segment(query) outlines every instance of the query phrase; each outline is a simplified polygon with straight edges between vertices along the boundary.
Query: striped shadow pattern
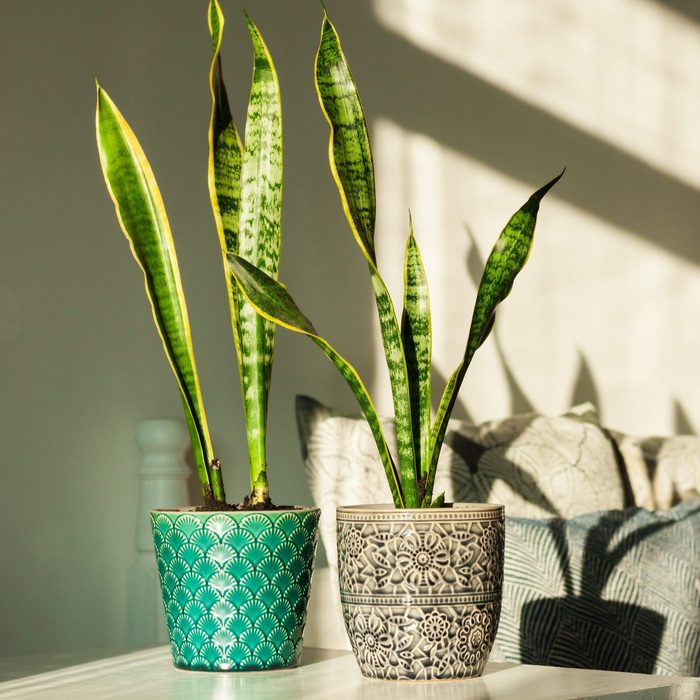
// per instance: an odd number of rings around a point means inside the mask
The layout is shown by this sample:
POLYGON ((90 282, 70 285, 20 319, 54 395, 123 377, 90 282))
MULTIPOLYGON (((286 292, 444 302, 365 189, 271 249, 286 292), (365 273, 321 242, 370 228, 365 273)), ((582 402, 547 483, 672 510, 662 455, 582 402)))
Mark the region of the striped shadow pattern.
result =
POLYGON ((495 651, 507 660, 531 664, 691 676, 700 675, 700 498, 661 512, 650 512, 639 508, 593 513, 568 520, 508 518, 502 616, 495 651))

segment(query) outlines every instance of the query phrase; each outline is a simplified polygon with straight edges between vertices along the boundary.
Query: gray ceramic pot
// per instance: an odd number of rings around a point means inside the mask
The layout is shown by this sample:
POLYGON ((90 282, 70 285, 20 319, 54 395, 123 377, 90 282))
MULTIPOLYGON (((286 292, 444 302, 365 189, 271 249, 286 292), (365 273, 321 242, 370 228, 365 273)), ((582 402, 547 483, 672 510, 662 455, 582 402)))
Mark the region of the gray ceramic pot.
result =
POLYGON ((456 679, 481 675, 487 661, 498 627, 502 589, 504 540, 504 506, 489 504, 455 504, 441 509, 396 509, 390 505, 370 505, 337 508, 338 570, 344 621, 356 659, 363 674, 372 678, 406 680, 456 679))

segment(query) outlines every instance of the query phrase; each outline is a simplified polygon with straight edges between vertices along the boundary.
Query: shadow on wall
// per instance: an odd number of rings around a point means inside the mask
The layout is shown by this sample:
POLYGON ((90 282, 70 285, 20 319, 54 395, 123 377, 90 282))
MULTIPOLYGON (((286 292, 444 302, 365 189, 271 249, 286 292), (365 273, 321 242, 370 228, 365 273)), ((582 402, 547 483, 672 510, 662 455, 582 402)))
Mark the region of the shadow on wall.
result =
MULTIPOLYGON (((506 357, 498 331, 498 325, 494 325, 490 340, 495 346, 497 357, 505 378, 509 397, 509 415, 514 415, 537 412, 534 402, 528 397, 506 357)), ((599 418, 601 418, 600 407, 600 395, 589 363, 583 352, 578 350, 579 362, 572 390, 570 405, 575 406, 589 401, 597 408, 599 418)), ((465 223, 465 231, 470 243, 466 260, 466 270, 474 287, 478 288, 486 262, 478 248, 478 244, 470 227, 465 223)), ((455 417, 473 422, 465 404, 458 399, 455 417)), ((447 379, 433 367, 436 383, 435 391, 443 389, 447 379)), ((439 393, 436 400, 439 401, 439 393)), ((678 415, 678 407, 675 414, 678 415)))
POLYGON ((678 399, 674 399, 673 403, 674 429, 675 434, 680 435, 695 435, 697 434, 696 430, 691 423, 689 418, 683 406, 678 399))
MULTIPOLYGON (((498 334, 498 326, 495 324, 491 337, 507 384, 510 404, 510 415, 537 412, 537 409, 522 387, 508 361, 498 334)), ((583 352, 579 349, 578 354, 579 361, 575 379, 573 384, 570 405, 575 406, 589 401, 597 408, 599 421, 603 422, 600 395, 591 366, 583 352)), ((471 228, 465 223, 465 231, 470 243, 466 261, 466 269, 474 288, 478 287, 486 261, 479 251, 477 242, 471 228)), ((677 435, 697 435, 696 430, 682 404, 676 397, 673 401, 673 433, 677 435)), ((447 380, 434 366, 433 373, 436 379, 433 398, 438 400, 447 380)), ((455 417, 473 422, 465 404, 458 399, 455 417)))
MULTIPOLYGON (((445 32, 445 47, 453 40, 456 46, 463 28, 454 24, 464 6, 457 2, 411 3, 398 0, 364 0, 354 6, 360 15, 373 14, 373 20, 363 21, 363 41, 366 45, 365 60, 359 64, 356 76, 370 116, 390 125, 385 127, 387 145, 406 144, 398 152, 405 155, 407 174, 400 184, 386 185, 387 190, 400 201, 416 207, 428 176, 421 175, 421 154, 435 154, 435 162, 429 163, 431 175, 442 164, 455 169, 459 176, 434 185, 438 193, 423 207, 425 220, 443 217, 453 222, 444 203, 458 201, 459 193, 450 185, 460 177, 473 177, 478 183, 504 179, 519 181, 518 185, 536 186, 542 172, 566 163, 570 166, 569 176, 555 196, 565 205, 566 216, 588 225, 604 238, 637 251, 641 261, 657 271, 655 256, 658 260, 658 279, 654 278, 655 289, 663 289, 665 267, 682 266, 689 277, 694 274, 692 267, 700 262, 700 246, 688 227, 688 222, 696 220, 700 205, 699 183, 683 177, 680 169, 664 168, 663 158, 645 159, 645 149, 626 149, 624 138, 619 142, 610 136, 614 131, 598 132, 567 116, 566 110, 556 110, 544 100, 535 105, 536 96, 528 100, 498 81, 475 60, 459 63, 460 50, 442 50, 429 42, 439 43, 439 33, 445 32), (667 202, 671 203, 670 220, 663 217, 667 202), (373 75, 368 69, 369 64, 377 67, 373 75), (441 200, 441 188, 445 190, 445 198, 441 200), (413 31, 411 24, 421 26, 413 31), (430 41, 421 42, 428 35, 430 41)), ((645 338, 653 336, 650 324, 637 323, 634 308, 626 313, 627 297, 622 293, 615 304, 608 305, 599 285, 592 296, 591 309, 597 305, 610 312, 603 319, 610 325, 591 323, 592 332, 586 337, 581 326, 562 325, 566 332, 582 335, 567 346, 585 350, 574 386, 574 404, 589 399, 598 405, 616 392, 635 395, 635 379, 631 370, 615 384, 615 366, 632 367, 614 353, 606 358, 606 345, 615 346, 605 334, 618 317, 645 338), (593 381, 593 371, 600 382, 597 387, 593 381)), ((532 386, 529 397, 511 370, 527 363, 538 368, 546 366, 547 359, 536 356, 537 344, 527 356, 518 357, 510 343, 511 336, 502 332, 503 344, 491 340, 507 382, 512 413, 522 413, 536 408, 531 399, 536 398, 538 403, 558 406, 561 399, 561 373, 555 390, 547 390, 545 381, 532 386), (508 362, 505 352, 509 352, 512 362, 508 362)), ((664 393, 666 401, 655 404, 664 425, 654 428, 652 413, 637 419, 635 407, 641 412, 641 401, 631 401, 627 411, 620 400, 607 402, 605 419, 614 421, 620 429, 649 433, 670 430, 668 387, 659 379, 656 390, 664 393)), ((642 372, 663 363, 660 344, 638 345, 642 372)), ((662 299, 649 314, 653 322, 665 327, 663 308, 671 304, 690 303, 678 290, 669 293, 668 304, 662 299)), ((505 415, 507 410, 499 377, 498 389, 484 415, 505 415)), ((584 62, 579 65, 582 81, 589 87, 604 68, 584 62)), ((649 61, 654 61, 659 75, 669 68, 663 60, 664 54, 655 44, 649 47, 649 61)), ((567 97, 574 105, 582 93, 573 87, 569 91, 564 83, 552 89, 559 97, 567 97)), ((627 67, 634 66, 636 53, 616 45, 620 52, 613 57, 627 67)), ((622 292, 632 292, 618 280, 629 274, 643 287, 644 279, 623 261, 624 273, 616 278, 622 292)), ((566 12, 565 1, 555 5, 569 22, 567 31, 574 31, 578 15, 587 13, 566 12)), ((504 54, 532 53, 542 57, 548 48, 525 44, 520 52, 504 50, 504 54)), ((622 5, 635 17, 653 17, 651 10, 646 14, 637 12, 632 3, 621 0, 615 6, 622 5)), ((595 273, 597 268, 591 261, 604 253, 591 245, 591 256, 582 260, 595 273)), ((541 63, 536 63, 543 71, 538 80, 545 85, 555 82, 541 63)), ((570 368, 567 362, 557 361, 556 371, 563 371, 568 386, 570 368)), ((439 231, 424 224, 419 229, 427 241, 439 231)), ((462 401, 456 409, 455 417, 470 419, 462 401)), ((696 410, 693 399, 682 395, 692 417, 696 410)), ((633 334, 627 334, 617 346, 627 349, 633 334)), ((399 237, 394 241, 383 250, 397 253, 399 237)), ((513 59, 504 58, 500 70, 507 72, 513 59)), ((564 282, 553 275, 545 280, 551 286, 564 282)), ((486 17, 492 17, 484 2, 483 25, 488 30, 486 17)), ((629 115, 622 109, 616 124, 621 125, 629 115)), ((678 89, 678 101, 694 96, 678 89)), ((684 386, 680 369, 672 379, 684 386)), ((478 33, 479 22, 465 29, 478 33)), ((544 326, 548 321, 535 313, 534 317, 544 326)), ((582 235, 577 242, 583 249, 587 240, 582 235)), ((696 84, 689 77, 680 87, 696 84)), ((515 23, 515 13, 502 23, 515 23)), ((450 368, 441 363, 442 372, 449 375, 450 368)), ((652 115, 639 121, 645 125, 652 120, 652 115)), ((450 286, 444 283, 444 295, 449 296, 450 286)), ((477 234, 481 231, 479 219, 475 216, 477 234)), ((347 46, 352 60, 354 46, 347 46)), ((475 50, 463 53, 474 58, 475 50)), ((472 406, 473 414, 478 415, 478 407, 472 406)), ((583 286, 583 281, 576 277, 576 284, 583 286)), ((489 369, 496 363, 489 357, 489 369)), ((608 101, 616 105, 614 94, 608 101)), ((662 114, 657 121, 666 124, 662 114)), ((685 362, 688 354, 679 352, 685 362)), ((588 302, 581 295, 581 306, 588 302)), ((463 15, 472 17, 465 7, 463 15)), ((670 336, 659 332, 657 338, 670 336)), ((565 308, 563 299, 557 308, 565 308)), ((451 343, 454 336, 445 333, 451 343)), ((338 25, 347 20, 339 17, 338 25)))
MULTIPOLYGON (((577 177, 557 192, 557 196, 693 263, 700 263, 700 249, 695 238, 687 234, 687 224, 699 206, 697 189, 662 171, 546 110, 529 103, 489 82, 478 75, 439 57, 391 31, 374 19, 365 23, 367 32, 363 38, 371 63, 382 68, 379 79, 360 81, 366 104, 383 105, 382 115, 408 130, 424 134, 443 146, 485 163, 534 188, 539 185, 534 164, 559 164, 564 153, 568 162, 576 164, 577 177), (468 109, 436 109, 435 105, 444 105, 447 96, 469 95, 468 109), (658 202, 668 202, 671 208, 659 211, 658 202), (421 85, 419 98, 416 91, 416 85, 421 85)), ((368 16, 374 15, 371 1, 361 3, 368 16)))

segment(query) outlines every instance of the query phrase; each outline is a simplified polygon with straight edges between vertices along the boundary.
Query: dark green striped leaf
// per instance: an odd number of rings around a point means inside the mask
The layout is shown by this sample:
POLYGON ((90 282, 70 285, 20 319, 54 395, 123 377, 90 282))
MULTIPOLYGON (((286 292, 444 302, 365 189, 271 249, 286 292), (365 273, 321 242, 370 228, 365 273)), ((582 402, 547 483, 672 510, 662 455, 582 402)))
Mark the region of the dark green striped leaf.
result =
POLYGON ((406 247, 404 267, 404 307, 401 327, 403 344, 408 372, 415 454, 420 456, 420 475, 424 478, 427 472, 429 460, 429 441, 431 421, 431 348, 432 336, 430 306, 428 284, 419 249, 415 240, 411 223, 409 236, 406 247))
POLYGON ((440 402, 431 434, 431 458, 423 504, 427 506, 430 502, 439 455, 449 419, 465 374, 476 351, 487 338, 494 324, 496 308, 510 293, 514 280, 527 261, 531 249, 540 202, 545 195, 563 175, 563 171, 558 176, 536 191, 512 217, 501 233, 487 260, 477 294, 468 340, 463 360, 450 377, 440 402))
POLYGON ((248 302, 265 318, 291 330, 308 336, 317 344, 340 372, 355 396, 372 431, 389 484, 394 502, 397 507, 405 507, 405 502, 399 477, 383 433, 378 415, 370 397, 356 370, 323 338, 317 333, 309 319, 303 314, 285 288, 277 281, 252 265, 242 257, 231 255, 229 261, 231 272, 248 302))
POLYGON ((365 119, 358 93, 334 26, 326 15, 323 22, 320 43, 316 57, 315 68, 316 87, 322 110, 331 128, 329 151, 330 165, 339 190, 344 209, 354 235, 366 258, 375 266, 374 232, 376 209, 373 162, 365 119))
POLYGON ((150 166, 133 132, 109 96, 98 85, 96 122, 98 150, 107 188, 114 203, 120 225, 129 242, 133 255, 144 273, 146 292, 152 308, 154 319, 168 359, 175 375, 182 398, 193 447, 198 474, 205 498, 212 495, 216 501, 224 501, 223 485, 213 474, 219 475, 219 469, 211 469, 214 459, 196 368, 187 311, 174 244, 162 198, 150 166))
POLYGON ((418 491, 417 454, 414 450, 414 444, 408 374, 399 327, 391 297, 383 280, 377 271, 371 269, 371 279, 374 290, 380 328, 392 391, 397 442, 402 487, 408 509, 419 506, 418 491))
POLYGON ((375 185, 371 151, 364 114, 348 63, 342 51, 337 33, 329 19, 325 15, 315 65, 315 82, 322 110, 331 128, 329 148, 330 167, 337 185, 346 217, 356 240, 368 263, 376 302, 385 355, 390 377, 396 424, 401 481, 407 507, 419 506, 418 491, 417 458, 414 446, 409 385, 400 329, 390 294, 377 268, 374 244, 375 209, 375 185))

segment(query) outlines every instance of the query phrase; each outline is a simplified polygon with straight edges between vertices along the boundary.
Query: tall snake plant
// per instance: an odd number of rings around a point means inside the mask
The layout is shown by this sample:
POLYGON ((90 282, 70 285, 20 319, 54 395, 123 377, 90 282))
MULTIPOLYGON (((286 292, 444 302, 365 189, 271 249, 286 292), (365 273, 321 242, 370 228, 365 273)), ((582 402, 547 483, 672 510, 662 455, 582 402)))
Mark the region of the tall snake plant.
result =
POLYGON ((400 508, 439 507, 444 503, 444 493, 434 498, 433 489, 438 460, 450 416, 466 372, 478 348, 484 343, 494 323, 496 307, 509 293, 516 276, 526 263, 531 247, 540 201, 559 179, 561 174, 536 191, 511 218, 501 233, 486 263, 478 290, 464 356, 448 380, 434 419, 431 408, 431 320, 427 280, 418 247, 410 225, 405 255, 403 312, 399 323, 391 297, 377 267, 375 244, 375 195, 373 161, 365 118, 357 90, 335 28, 325 14, 315 65, 315 84, 322 110, 330 126, 329 156, 330 166, 351 231, 368 265, 391 384, 397 435, 398 467, 388 447, 375 406, 355 369, 314 328, 284 287, 264 271, 240 255, 229 254, 229 267, 244 295, 263 317, 289 329, 306 335, 321 348, 345 379, 358 401, 374 437, 395 505, 400 508))
MULTIPOLYGON (((275 279, 280 256, 282 177, 282 122, 280 92, 274 65, 259 30, 246 14, 246 20, 253 47, 254 68, 243 143, 234 124, 222 75, 220 51, 225 20, 217 0, 210 0, 207 17, 214 52, 209 75, 212 107, 209 130, 208 186, 222 255, 243 399, 250 466, 250 496, 243 500, 246 506, 265 507, 270 505, 266 452, 266 422, 276 326, 258 315, 241 294, 229 271, 227 257, 238 256, 275 279)), ((98 149, 107 187, 116 208, 117 218, 144 275, 146 291, 165 352, 176 378, 183 404, 206 508, 227 508, 220 463, 213 453, 196 367, 187 310, 174 244, 161 194, 146 156, 129 125, 107 93, 98 84, 96 121, 98 149)))

